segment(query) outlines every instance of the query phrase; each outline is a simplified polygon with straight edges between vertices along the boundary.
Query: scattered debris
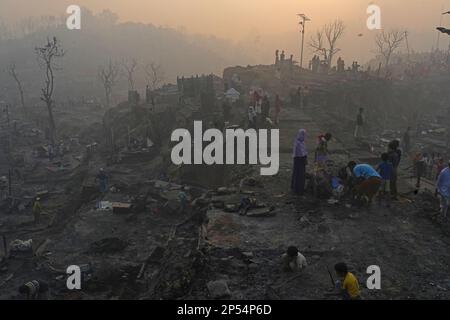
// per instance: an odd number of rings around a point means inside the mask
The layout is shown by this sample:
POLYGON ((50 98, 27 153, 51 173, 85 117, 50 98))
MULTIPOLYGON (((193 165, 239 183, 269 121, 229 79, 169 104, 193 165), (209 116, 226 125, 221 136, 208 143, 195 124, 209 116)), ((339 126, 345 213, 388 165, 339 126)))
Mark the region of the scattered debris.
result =
POLYGON ((33 239, 25 240, 16 239, 9 244, 9 249, 11 253, 25 253, 32 252, 33 250, 33 239))

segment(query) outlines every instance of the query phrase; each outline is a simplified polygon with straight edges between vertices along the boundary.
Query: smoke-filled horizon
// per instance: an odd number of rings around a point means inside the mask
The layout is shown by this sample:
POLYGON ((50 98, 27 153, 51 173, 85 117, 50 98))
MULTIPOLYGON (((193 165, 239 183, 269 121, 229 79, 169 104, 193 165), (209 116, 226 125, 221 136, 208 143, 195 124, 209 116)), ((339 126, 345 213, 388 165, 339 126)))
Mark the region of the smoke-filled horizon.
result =
MULTIPOLYGON (((374 3, 381 7, 382 29, 399 29, 408 31, 410 48, 415 51, 430 51, 438 46, 438 37, 435 27, 439 25, 450 26, 450 15, 442 16, 442 10, 450 10, 450 0, 435 0, 425 1, 421 0, 399 1, 380 0, 376 1, 354 0, 339 1, 335 0, 225 0, 210 1, 206 0, 130 0, 126 1, 116 0, 40 0, 31 2, 26 0, 0 0, 0 18, 7 23, 15 23, 30 16, 50 15, 63 16, 68 5, 75 4, 86 7, 96 13, 107 9, 117 14, 121 22, 137 22, 169 27, 190 34, 210 35, 232 41, 252 51, 254 56, 262 63, 271 62, 275 48, 283 49, 296 57, 300 56, 300 36, 297 13, 304 13, 312 19, 306 25, 305 50, 306 57, 311 56, 312 52, 307 44, 311 35, 323 25, 336 19, 342 20, 346 26, 345 34, 339 44, 340 54, 348 60, 356 60, 364 62, 374 56, 374 34, 378 31, 369 31, 366 26, 367 15, 366 10, 369 4, 374 3)), ((440 49, 447 49, 449 39, 441 37, 439 44, 440 49)))

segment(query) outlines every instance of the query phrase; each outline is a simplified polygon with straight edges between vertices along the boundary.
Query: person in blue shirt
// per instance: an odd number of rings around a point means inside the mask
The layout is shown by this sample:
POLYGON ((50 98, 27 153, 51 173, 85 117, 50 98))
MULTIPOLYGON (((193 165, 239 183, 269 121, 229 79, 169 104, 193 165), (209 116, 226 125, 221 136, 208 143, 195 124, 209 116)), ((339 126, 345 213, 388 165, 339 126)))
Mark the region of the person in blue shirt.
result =
POLYGON ((387 187, 390 182, 391 179, 394 171, 394 167, 392 163, 389 160, 389 154, 384 152, 381 156, 381 158, 382 162, 378 165, 377 170, 377 171, 380 175, 382 179, 382 183, 380 195, 380 202, 381 200, 381 195, 386 196, 387 192, 387 187))
POLYGON ((354 189, 356 199, 365 200, 369 204, 371 203, 373 198, 379 190, 382 184, 382 178, 378 172, 371 166, 367 164, 361 164, 357 165, 355 161, 348 162, 348 167, 357 180, 356 186, 354 189))

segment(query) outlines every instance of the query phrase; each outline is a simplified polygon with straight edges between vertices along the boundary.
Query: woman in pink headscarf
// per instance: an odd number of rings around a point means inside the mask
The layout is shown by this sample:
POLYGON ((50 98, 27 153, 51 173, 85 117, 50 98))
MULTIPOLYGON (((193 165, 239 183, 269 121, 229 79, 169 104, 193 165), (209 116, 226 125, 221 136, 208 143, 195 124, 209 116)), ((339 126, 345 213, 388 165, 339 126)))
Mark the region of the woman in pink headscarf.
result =
POLYGON ((299 129, 294 145, 293 154, 294 164, 293 168, 291 184, 291 188, 294 193, 298 195, 303 195, 305 188, 305 179, 306 173, 307 157, 308 153, 307 151, 305 142, 306 132, 304 129, 299 129))

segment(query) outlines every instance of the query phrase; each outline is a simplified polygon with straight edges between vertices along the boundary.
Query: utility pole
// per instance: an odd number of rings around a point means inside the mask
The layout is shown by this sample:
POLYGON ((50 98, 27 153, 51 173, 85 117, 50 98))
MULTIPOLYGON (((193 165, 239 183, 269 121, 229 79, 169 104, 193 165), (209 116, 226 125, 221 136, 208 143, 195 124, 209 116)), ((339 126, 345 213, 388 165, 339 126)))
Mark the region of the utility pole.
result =
POLYGON ((301 51, 300 68, 302 68, 303 64, 304 43, 305 27, 305 25, 307 21, 312 21, 304 14, 296 14, 300 17, 301 21, 298 23, 300 24, 302 29, 301 30, 302 36, 301 51))
POLYGON ((447 66, 449 64, 450 52, 450 42, 449 40, 449 45, 447 51, 446 62, 447 66))
MULTIPOLYGON (((436 47, 436 51, 439 51, 440 47, 440 32, 438 32, 437 39, 436 47)), ((441 15, 440 18, 439 26, 442 26, 443 15, 441 15)), ((444 6, 442 4, 441 11, 441 13, 444 9, 444 6)))

